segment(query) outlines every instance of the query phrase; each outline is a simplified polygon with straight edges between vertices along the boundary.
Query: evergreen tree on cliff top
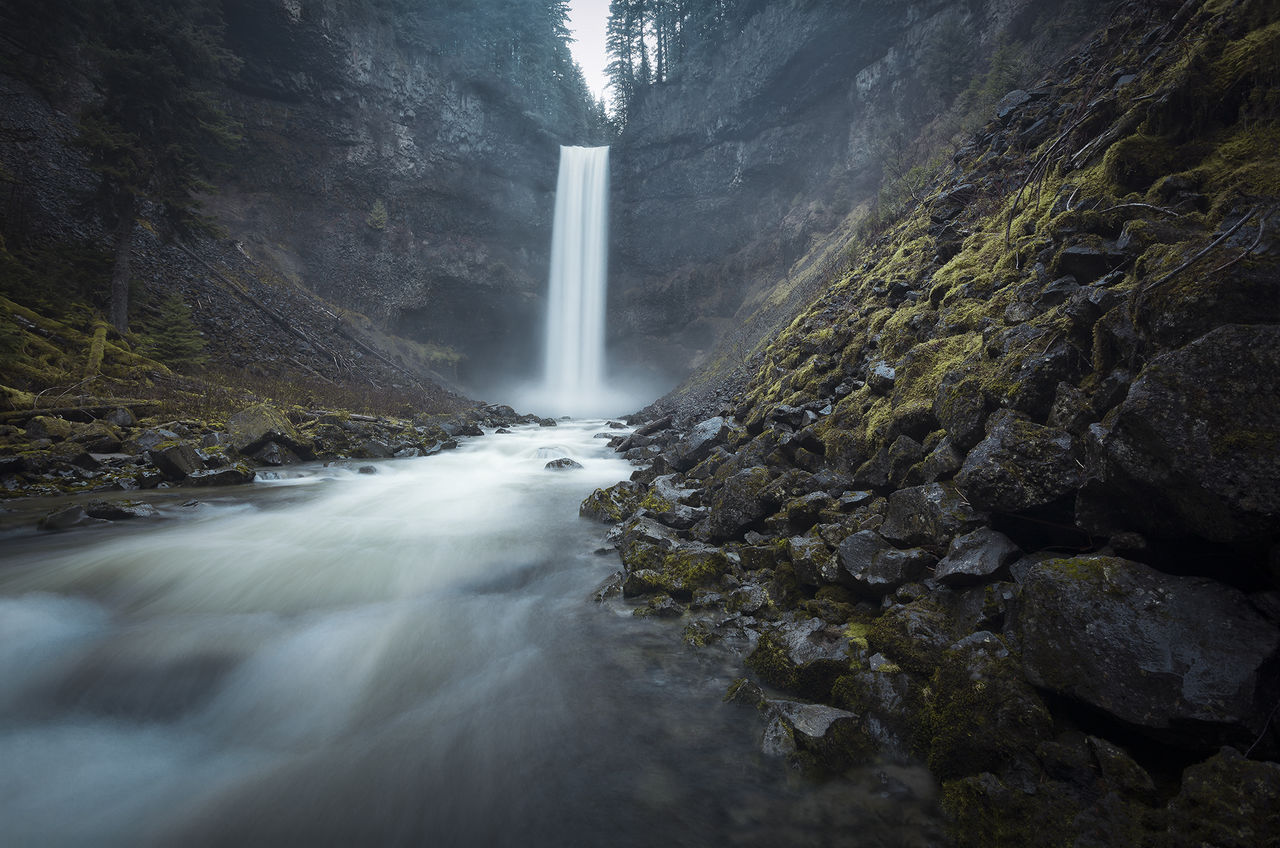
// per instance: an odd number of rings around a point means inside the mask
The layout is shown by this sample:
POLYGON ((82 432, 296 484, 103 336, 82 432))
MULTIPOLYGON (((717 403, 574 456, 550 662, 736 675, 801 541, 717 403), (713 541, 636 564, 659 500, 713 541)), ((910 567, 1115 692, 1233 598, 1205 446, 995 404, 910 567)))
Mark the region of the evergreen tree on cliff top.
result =
POLYGON ((144 203, 150 203, 162 227, 179 233, 201 223, 197 197, 210 188, 207 179, 220 157, 237 139, 234 125, 215 99, 215 85, 236 69, 238 62, 222 45, 223 22, 220 5, 196 0, 78 0, 76 10, 84 28, 84 42, 100 98, 81 115, 80 140, 100 181, 95 201, 114 231, 114 260, 110 293, 110 321, 119 333, 128 331, 130 260, 134 231, 144 203))

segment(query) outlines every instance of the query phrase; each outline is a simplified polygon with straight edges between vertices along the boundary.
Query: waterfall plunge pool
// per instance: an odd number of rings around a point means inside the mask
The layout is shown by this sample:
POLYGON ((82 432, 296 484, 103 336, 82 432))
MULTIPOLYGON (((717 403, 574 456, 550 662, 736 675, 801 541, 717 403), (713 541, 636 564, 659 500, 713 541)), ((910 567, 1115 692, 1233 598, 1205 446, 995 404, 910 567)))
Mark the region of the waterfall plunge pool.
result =
POLYGON ((591 591, 617 567, 616 556, 597 554, 606 528, 577 517, 578 503, 593 489, 627 477, 631 469, 596 438, 604 423, 585 421, 467 440, 458 450, 428 458, 378 462, 374 476, 320 469, 199 506, 165 510, 172 518, 52 534, 10 533, 0 541, 0 832, 11 846, 369 846, 932 845, 939 839, 927 781, 918 769, 880 764, 820 786, 788 773, 783 762, 759 754, 760 719, 748 708, 720 701, 741 662, 726 652, 687 649, 675 624, 635 618, 624 602, 597 604, 591 591), (553 455, 571 456, 585 468, 564 473, 543 469, 553 455))

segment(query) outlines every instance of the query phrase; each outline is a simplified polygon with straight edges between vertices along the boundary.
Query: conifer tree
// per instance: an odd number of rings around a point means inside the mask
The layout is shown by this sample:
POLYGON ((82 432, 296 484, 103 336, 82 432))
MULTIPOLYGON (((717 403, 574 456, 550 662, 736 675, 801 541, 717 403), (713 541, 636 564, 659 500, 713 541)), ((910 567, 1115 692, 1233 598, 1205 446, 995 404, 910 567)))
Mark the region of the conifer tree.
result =
POLYGON ((162 227, 178 233, 200 223, 197 196, 211 187, 207 180, 221 154, 237 141, 236 129, 215 97, 215 85, 236 69, 238 60, 221 45, 223 23, 220 4, 191 0, 77 0, 85 28, 85 47, 96 67, 100 98, 81 115, 79 139, 100 179, 96 201, 105 218, 114 223, 114 259, 110 295, 110 319, 117 332, 127 332, 131 249, 136 220, 144 202, 152 203, 162 227))

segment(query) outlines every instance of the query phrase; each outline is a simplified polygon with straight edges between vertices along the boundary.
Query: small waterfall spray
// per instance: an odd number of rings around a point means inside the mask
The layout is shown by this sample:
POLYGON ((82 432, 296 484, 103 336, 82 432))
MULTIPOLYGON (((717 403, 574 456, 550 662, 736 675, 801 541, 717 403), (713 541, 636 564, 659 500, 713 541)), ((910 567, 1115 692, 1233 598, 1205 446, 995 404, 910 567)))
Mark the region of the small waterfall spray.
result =
POLYGON ((608 147, 593 148, 562 146, 556 198, 550 273, 544 388, 546 402, 555 407, 555 414, 597 414, 606 393, 603 380, 607 262, 609 172, 608 147))

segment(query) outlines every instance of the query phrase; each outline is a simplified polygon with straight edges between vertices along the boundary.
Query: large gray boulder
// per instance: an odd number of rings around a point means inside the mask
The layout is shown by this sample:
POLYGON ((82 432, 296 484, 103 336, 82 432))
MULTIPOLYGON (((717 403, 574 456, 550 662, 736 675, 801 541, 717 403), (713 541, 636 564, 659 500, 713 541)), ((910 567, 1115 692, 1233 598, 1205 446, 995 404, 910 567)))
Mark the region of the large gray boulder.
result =
POLYGON ((693 427, 681 442, 671 451, 670 466, 677 471, 687 471, 709 456, 716 445, 724 441, 728 433, 728 422, 722 417, 717 416, 703 421, 693 427))
POLYGON ((900 550, 874 530, 863 530, 851 535, 840 544, 838 552, 842 576, 841 582, 869 596, 880 598, 905 584, 920 579, 925 570, 936 563, 936 558, 920 548, 900 550))
POLYGON ((1021 644, 1026 675, 1033 684, 1084 703, 1166 740, 1197 749, 1218 744, 1251 744, 1258 739, 1260 753, 1276 752, 1280 731, 1267 725, 1267 715, 1280 695, 1280 630, 1264 618, 1242 592, 1205 578, 1166 575, 1140 563, 1111 557, 1095 556, 1042 561, 1027 573, 1009 631, 1021 644))
POLYGON ((934 483, 897 490, 889 496, 885 521, 879 529, 881 534, 892 541, 905 545, 944 548, 955 535, 973 530, 982 525, 986 517, 975 510, 953 485, 946 483, 934 483))
POLYGON ((1078 489, 1084 481, 1084 470, 1070 435, 1064 431, 1037 425, 1024 416, 1007 409, 994 414, 988 422, 988 436, 968 454, 956 480, 957 486, 975 508, 1000 512, 1016 512, 1046 505, 1078 489))
POLYGON ((1125 517, 1139 530, 1158 535, 1177 537, 1193 533, 1221 543, 1264 538, 1280 531, 1280 327, 1229 325, 1218 328, 1181 349, 1155 357, 1135 380, 1109 429, 1096 424, 1094 434, 1101 461, 1093 471, 1120 495, 1102 505, 1125 517))
POLYGON ((988 527, 979 529, 954 539, 947 554, 937 566, 935 578, 939 583, 952 588, 975 584, 997 578, 1005 567, 1018 558, 1021 552, 1017 545, 1005 535, 988 527))

